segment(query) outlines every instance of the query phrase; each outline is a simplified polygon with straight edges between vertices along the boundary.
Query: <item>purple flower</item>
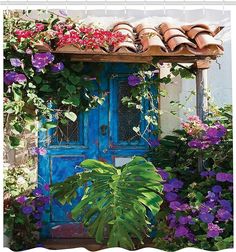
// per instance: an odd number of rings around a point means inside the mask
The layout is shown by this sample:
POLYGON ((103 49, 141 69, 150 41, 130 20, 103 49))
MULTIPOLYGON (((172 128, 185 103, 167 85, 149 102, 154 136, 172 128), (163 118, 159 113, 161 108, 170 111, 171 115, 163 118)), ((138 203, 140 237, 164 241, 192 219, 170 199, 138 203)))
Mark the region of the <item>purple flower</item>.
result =
POLYGON ((41 227, 42 229, 42 223, 43 222, 40 221, 36 222, 35 226, 36 224, 36 228, 40 229, 41 227))
POLYGON ((173 187, 174 189, 178 189, 182 188, 184 183, 182 181, 175 178, 171 179, 169 182, 173 187))
POLYGON ((5 84, 10 85, 14 82, 17 75, 17 73, 12 71, 8 72, 7 71, 4 75, 4 82, 5 84))
POLYGON ((200 218, 202 222, 207 223, 212 223, 214 219, 214 216, 212 214, 208 213, 200 213, 199 218, 200 218))
POLYGON ((136 86, 140 84, 141 82, 141 78, 135 75, 130 75, 128 78, 128 84, 131 86, 136 86))
POLYGON ((211 201, 214 201, 218 199, 218 196, 214 193, 210 191, 208 191, 208 195, 205 197, 211 201))
POLYGON ((45 184, 44 187, 44 188, 46 191, 50 191, 50 188, 49 184, 45 184))
POLYGON ((64 68, 64 64, 61 62, 54 64, 51 66, 51 71, 55 73, 62 71, 64 68))
POLYGON ((35 188, 37 189, 34 189, 32 193, 33 193, 34 196, 39 197, 37 196, 42 196, 43 194, 42 190, 39 188, 35 188))
POLYGON ((181 204, 181 203, 177 201, 173 201, 172 203, 171 201, 169 207, 173 210, 175 211, 180 210, 181 204))
POLYGON ((215 193, 219 193, 222 192, 222 187, 218 185, 216 185, 212 187, 212 191, 215 193))
POLYGON ((19 74, 13 71, 9 71, 11 72, 6 72, 4 75, 4 83, 8 85, 10 85, 14 83, 14 82, 23 83, 27 81, 27 79, 25 75, 23 74, 19 74))
POLYGON ((166 200, 169 202, 176 201, 176 200, 178 196, 176 193, 172 192, 167 192, 165 196, 166 200))
POLYGON ((202 203, 199 209, 201 214, 202 213, 208 213, 211 209, 207 204, 203 203, 203 205, 202 203))
POLYGON ((180 216, 178 220, 180 224, 185 225, 191 223, 192 223, 192 217, 190 216, 180 216))
POLYGON ((33 213, 33 217, 38 220, 41 219, 41 214, 39 213, 33 213))
POLYGON ((203 146, 202 141, 195 139, 193 140, 191 140, 188 144, 189 147, 192 148, 203 149, 203 146))
POLYGON ((225 182, 227 181, 229 182, 233 182, 233 176, 234 175, 227 173, 220 172, 216 174, 216 180, 221 182, 225 182))
POLYGON ((175 231, 175 237, 183 237, 187 235, 189 231, 186 227, 182 226, 179 226, 175 231))
POLYGON ((218 131, 217 134, 219 138, 223 137, 223 135, 224 137, 227 132, 227 130, 222 124, 218 123, 214 125, 216 126, 218 131))
POLYGON ((175 214, 168 214, 167 219, 169 223, 169 227, 174 228, 172 227, 176 227, 176 218, 175 214))
POLYGON ((219 236, 219 234, 223 232, 223 228, 222 230, 217 224, 210 223, 208 224, 208 228, 207 237, 210 238, 214 238, 218 236, 219 236))
POLYGON ((193 233, 189 232, 186 236, 190 242, 195 243, 196 241, 195 237, 193 233))
POLYGON ((205 205, 211 208, 212 210, 215 206, 215 200, 213 199, 214 200, 209 199, 211 200, 205 202, 205 205))
POLYGON ((44 68, 50 63, 54 60, 54 56, 50 52, 47 52, 43 53, 37 53, 32 56, 31 61, 33 66, 37 69, 41 71, 44 68))
POLYGON ((218 129, 214 127, 211 127, 207 129, 206 134, 206 138, 207 138, 211 141, 212 139, 214 143, 214 138, 216 141, 220 141, 218 133, 218 129))
POLYGON ((157 168, 157 172, 159 173, 163 180, 167 180, 169 176, 169 173, 165 171, 160 168, 157 168))
POLYGON ((31 206, 23 206, 22 208, 22 212, 26 215, 30 215, 32 213, 33 209, 31 206))
POLYGON ((11 57, 10 62, 13 67, 20 67, 22 64, 21 60, 18 58, 12 58, 11 57))
POLYGON ((217 212, 217 213, 216 217, 221 221, 226 221, 232 218, 232 216, 230 212, 224 209, 219 209, 217 212))
POLYGON ((43 206, 37 206, 37 210, 40 214, 41 213, 45 210, 45 207, 43 206))
POLYGON ((39 200, 45 204, 48 204, 50 200, 51 199, 47 196, 42 196, 44 197, 40 197, 39 200))
POLYGON ((23 196, 19 196, 16 200, 18 203, 22 204, 26 202, 28 198, 27 197, 22 195, 23 196))
POLYGON ((170 202, 169 206, 172 210, 177 211, 184 211, 189 209, 189 208, 188 204, 181 204, 181 203, 177 201, 174 201, 170 202))
POLYGON ((222 199, 224 200, 219 200, 220 205, 225 209, 230 212, 232 212, 232 206, 230 201, 228 200, 226 200, 222 199))
POLYGON ((166 183, 165 185, 164 183, 163 190, 165 192, 169 192, 173 191, 174 188, 172 184, 170 184, 166 183))
POLYGON ((23 83, 27 81, 27 79, 25 75, 23 74, 17 74, 16 78, 15 76, 15 81, 19 83, 23 83))
POLYGON ((208 176, 211 177, 215 176, 215 172, 213 171, 208 171, 208 176))
POLYGON ((202 171, 200 174, 201 177, 207 177, 209 175, 208 171, 202 171))
POLYGON ((155 148, 153 147, 157 147, 161 144, 160 143, 158 139, 151 140, 153 139, 149 139, 148 142, 151 148, 152 147, 155 148))

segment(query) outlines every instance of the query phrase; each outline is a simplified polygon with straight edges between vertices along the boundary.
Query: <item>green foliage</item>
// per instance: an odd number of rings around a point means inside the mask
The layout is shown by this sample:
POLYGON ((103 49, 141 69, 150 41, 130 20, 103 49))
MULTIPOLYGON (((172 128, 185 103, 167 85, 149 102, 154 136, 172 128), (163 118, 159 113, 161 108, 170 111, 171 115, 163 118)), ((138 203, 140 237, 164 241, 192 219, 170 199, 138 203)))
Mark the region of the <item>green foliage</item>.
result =
POLYGON ((86 160, 81 163, 79 167, 85 168, 83 172, 69 178, 63 182, 54 185, 52 189, 54 197, 59 200, 62 204, 70 203, 76 196, 76 189, 91 182, 91 185, 86 188, 85 193, 81 201, 72 209, 72 215, 75 220, 82 215, 82 221, 87 228, 90 235, 96 239, 96 241, 100 243, 104 241, 104 233, 107 232, 109 237, 108 242, 108 247, 114 247, 118 246, 129 249, 135 249, 132 238, 136 238, 142 243, 144 237, 148 235, 149 227, 149 222, 146 210, 149 209, 155 217, 158 212, 163 199, 159 196, 162 192, 161 178, 152 164, 141 157, 134 157, 132 161, 120 168, 116 168, 112 165, 94 160, 86 160))
POLYGON ((6 141, 10 147, 14 149, 22 147, 20 139, 26 130, 33 132, 52 128, 52 114, 59 121, 75 121, 78 113, 87 111, 103 103, 105 95, 100 92, 97 83, 90 77, 96 77, 99 72, 99 65, 95 68, 87 66, 80 62, 72 62, 63 56, 55 55, 54 63, 63 62, 64 66, 64 71, 56 72, 51 71, 51 63, 39 72, 32 64, 32 55, 38 52, 36 44, 43 41, 48 43, 53 40, 50 36, 43 32, 35 33, 33 37, 17 39, 16 30, 35 30, 36 23, 44 24, 49 33, 53 25, 61 20, 52 14, 48 20, 37 21, 25 20, 16 12, 9 12, 10 14, 5 14, 4 19, 4 74, 11 72, 24 75, 27 81, 19 83, 5 84, 4 89, 4 117, 6 132, 5 131, 6 141), (48 123, 44 127, 38 128, 37 123, 43 116, 48 123), (19 66, 12 66, 11 59, 18 59, 23 63, 19 66), (31 117, 34 123, 28 120, 31 117), (32 51, 27 54, 27 50, 32 51))

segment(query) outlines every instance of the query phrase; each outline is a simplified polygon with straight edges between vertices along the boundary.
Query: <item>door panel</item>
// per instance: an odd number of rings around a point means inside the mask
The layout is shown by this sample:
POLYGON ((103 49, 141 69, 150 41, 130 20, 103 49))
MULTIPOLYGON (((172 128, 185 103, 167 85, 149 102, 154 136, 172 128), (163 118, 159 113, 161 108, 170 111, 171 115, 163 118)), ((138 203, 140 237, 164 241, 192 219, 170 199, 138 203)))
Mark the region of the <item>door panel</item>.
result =
MULTIPOLYGON (((77 165, 87 158, 83 155, 79 156, 74 156, 70 155, 66 156, 61 156, 57 155, 51 157, 51 162, 50 166, 51 170, 51 177, 52 175, 51 182, 53 184, 58 182, 62 182, 68 177, 74 175, 77 173, 82 171, 82 169, 77 165)), ((82 197, 84 192, 83 188, 81 188, 77 190, 77 198, 73 200, 72 205, 68 205, 62 206, 59 202, 54 199, 52 204, 51 207, 51 221, 56 222, 71 221, 70 214, 71 211, 76 202, 80 201, 82 197)))
MULTIPOLYGON (((46 146, 47 150, 47 155, 39 157, 39 183, 47 183, 52 184, 63 181, 68 177, 82 170, 77 166, 85 159, 90 158, 108 162, 120 167, 130 161, 133 156, 142 155, 148 150, 148 146, 145 140, 139 136, 133 131, 133 127, 140 126, 142 132, 145 129, 146 125, 141 115, 140 111, 134 108, 128 109, 121 101, 122 97, 129 95, 131 88, 127 82, 128 76, 133 73, 126 65, 116 64, 106 64, 105 69, 101 74, 100 83, 99 82, 100 89, 108 94, 103 104, 97 108, 85 113, 78 115, 78 119, 75 123, 71 122, 66 125, 61 125, 55 130, 49 130, 50 143, 46 146)), ((86 237, 86 233, 83 229, 80 223, 76 223, 70 219, 70 211, 81 198, 83 195, 83 189, 79 189, 77 198, 72 203, 72 205, 61 206, 61 204, 55 200, 51 200, 50 213, 45 213, 44 219, 48 222, 48 226, 43 229, 42 234, 43 237, 86 237), (67 230, 78 230, 72 233, 67 230)), ((41 146, 46 141, 40 141, 46 139, 45 133, 40 133, 39 140, 41 146)), ((143 110, 148 110, 148 103, 143 103, 143 110)))

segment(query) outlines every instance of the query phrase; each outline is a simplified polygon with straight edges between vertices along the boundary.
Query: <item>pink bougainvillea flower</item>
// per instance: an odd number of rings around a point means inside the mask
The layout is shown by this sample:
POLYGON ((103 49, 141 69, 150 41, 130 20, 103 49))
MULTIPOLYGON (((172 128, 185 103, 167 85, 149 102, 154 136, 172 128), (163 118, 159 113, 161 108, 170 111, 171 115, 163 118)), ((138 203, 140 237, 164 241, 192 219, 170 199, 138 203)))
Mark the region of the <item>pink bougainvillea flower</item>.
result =
POLYGON ((36 32, 38 32, 43 31, 45 28, 44 24, 40 23, 36 23, 35 25, 36 29, 35 28, 36 32))
POLYGON ((32 147, 30 151, 30 154, 33 155, 44 155, 48 152, 47 151, 44 147, 32 147))

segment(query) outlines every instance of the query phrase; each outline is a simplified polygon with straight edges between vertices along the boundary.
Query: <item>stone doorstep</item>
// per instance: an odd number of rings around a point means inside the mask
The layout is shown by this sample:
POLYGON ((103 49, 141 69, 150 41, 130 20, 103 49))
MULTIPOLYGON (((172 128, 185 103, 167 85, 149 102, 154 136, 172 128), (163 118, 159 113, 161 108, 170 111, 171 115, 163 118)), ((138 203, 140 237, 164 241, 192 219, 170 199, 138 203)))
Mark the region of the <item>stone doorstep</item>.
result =
MULTIPOLYGON (((107 248, 108 247, 104 244, 98 244, 94 239, 90 238, 79 238, 81 239, 76 238, 70 239, 49 239, 42 241, 42 245, 43 244, 45 248, 50 249, 62 249, 77 248, 82 247, 87 249, 88 250, 92 251, 96 251, 107 248)), ((144 245, 137 246, 136 250, 137 249, 151 247, 153 248, 153 245, 151 239, 148 239, 144 240, 144 245)))

